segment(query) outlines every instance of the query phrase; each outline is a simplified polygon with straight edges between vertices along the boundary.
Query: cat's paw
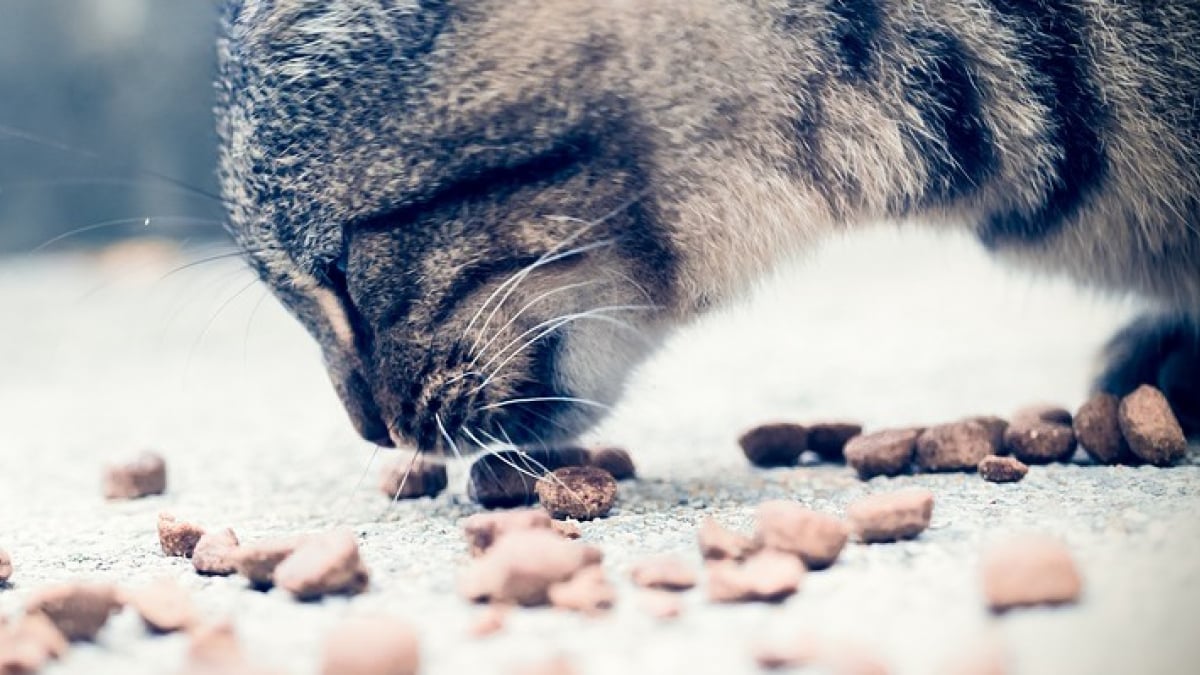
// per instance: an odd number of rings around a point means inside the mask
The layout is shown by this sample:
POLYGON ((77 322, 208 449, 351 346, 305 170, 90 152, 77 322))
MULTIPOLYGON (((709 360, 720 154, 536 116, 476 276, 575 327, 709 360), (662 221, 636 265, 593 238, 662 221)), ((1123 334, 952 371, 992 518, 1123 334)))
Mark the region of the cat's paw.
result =
POLYGON ((1167 397, 1186 434, 1190 437, 1200 436, 1200 325, 1193 319, 1180 316, 1162 316, 1147 315, 1138 318, 1115 335, 1106 346, 1103 354, 1104 368, 1095 383, 1095 389, 1119 396, 1127 394, 1141 384, 1150 384, 1160 389, 1167 397))

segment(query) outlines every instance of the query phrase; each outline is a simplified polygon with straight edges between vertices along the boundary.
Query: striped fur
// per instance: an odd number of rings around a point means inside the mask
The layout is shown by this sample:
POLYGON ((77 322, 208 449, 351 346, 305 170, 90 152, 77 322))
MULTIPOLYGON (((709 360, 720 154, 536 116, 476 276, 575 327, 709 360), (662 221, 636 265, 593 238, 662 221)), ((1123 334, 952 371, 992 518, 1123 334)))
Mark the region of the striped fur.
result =
POLYGON ((247 0, 229 5, 218 86, 223 180, 235 233, 260 273, 322 343, 333 378, 362 434, 437 450, 472 426, 519 440, 572 436, 596 420, 596 407, 561 400, 495 407, 513 398, 568 397, 613 402, 629 369, 665 329, 737 294, 773 263, 838 230, 889 219, 972 229, 996 254, 1045 273, 1064 273, 1101 288, 1138 293, 1194 323, 1200 316, 1200 60, 1200 5, 1119 0, 459 0, 247 0), (600 307, 610 312, 538 331, 554 318, 600 307), (588 249, 523 273, 527 266, 571 247, 588 249), (485 347, 511 345, 511 355, 479 354, 485 347), (477 372, 481 363, 504 365, 495 372, 477 372))

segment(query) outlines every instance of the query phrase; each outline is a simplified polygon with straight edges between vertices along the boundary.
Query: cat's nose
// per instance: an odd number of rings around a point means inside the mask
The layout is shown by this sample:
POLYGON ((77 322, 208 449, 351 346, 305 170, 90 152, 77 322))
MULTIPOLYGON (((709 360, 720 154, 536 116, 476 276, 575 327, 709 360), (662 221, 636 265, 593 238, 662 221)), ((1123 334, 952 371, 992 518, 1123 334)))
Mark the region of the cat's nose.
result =
POLYGON ((330 367, 329 372, 331 379, 356 431, 366 440, 381 446, 393 447, 394 443, 390 435, 378 405, 366 380, 357 369, 346 369, 330 367))

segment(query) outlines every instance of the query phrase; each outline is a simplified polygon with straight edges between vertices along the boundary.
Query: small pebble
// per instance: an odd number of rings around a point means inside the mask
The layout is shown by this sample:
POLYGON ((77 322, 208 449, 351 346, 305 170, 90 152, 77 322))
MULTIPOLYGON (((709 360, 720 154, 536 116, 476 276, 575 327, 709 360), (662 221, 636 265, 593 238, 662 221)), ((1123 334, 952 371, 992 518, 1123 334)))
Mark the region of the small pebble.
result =
POLYGON ((644 559, 634 564, 630 574, 633 583, 644 588, 674 591, 688 590, 696 585, 696 573, 681 559, 675 556, 665 555, 644 559))
POLYGON ((468 497, 486 508, 508 508, 533 504, 538 498, 535 488, 536 481, 547 472, 567 466, 582 466, 588 464, 590 459, 586 449, 575 447, 549 449, 509 450, 486 454, 471 464, 468 480, 468 497))
POLYGON ((234 550, 233 561, 235 571, 249 581, 252 587, 262 590, 270 588, 274 583, 274 573, 279 564, 293 553, 303 540, 303 538, 294 536, 266 540, 239 546, 234 550))
POLYGON ((192 554, 192 563, 197 573, 208 576, 226 576, 234 574, 236 570, 237 549, 239 542, 233 530, 227 528, 207 533, 200 537, 196 544, 192 554))
POLYGON ((890 429, 854 437, 847 442, 843 450, 846 461, 857 471, 860 478, 866 480, 878 475, 889 476, 899 475, 907 470, 911 462, 915 451, 916 441, 921 432, 916 429, 890 429))
POLYGON ((618 481, 632 479, 636 476, 635 466, 630 455, 626 450, 616 447, 591 448, 588 452, 590 465, 606 471, 618 481))
POLYGON ((934 493, 922 488, 911 488, 897 491, 873 494, 854 501, 847 507, 847 515, 859 539, 865 543, 891 542, 916 537, 929 526, 934 503, 934 493))
POLYGON ((506 533, 519 530, 551 528, 554 522, 545 510, 538 508, 528 508, 506 511, 500 511, 474 514, 463 521, 463 531, 467 541, 470 553, 474 557, 478 557, 488 550, 494 542, 506 533))
POLYGON ((173 515, 164 512, 158 515, 157 528, 160 545, 164 554, 173 557, 184 557, 191 558, 198 542, 205 533, 205 529, 192 523, 178 522, 173 515))
POLYGON ((40 589, 32 594, 26 604, 26 613, 31 614, 40 613, 46 616, 69 641, 92 641, 111 615, 123 606, 115 587, 105 584, 76 583, 53 586, 40 589))
POLYGON ((844 460, 844 447, 849 440, 862 433, 862 424, 847 422, 823 422, 807 425, 807 449, 813 451, 823 460, 839 462, 844 460))
POLYGON ((381 492, 390 499, 413 499, 423 497, 435 497, 447 487, 448 479, 445 464, 430 459, 419 454, 411 454, 410 456, 398 458, 384 469, 380 484, 381 492))
POLYGON ((747 459, 755 466, 766 467, 791 466, 796 464, 800 456, 806 449, 807 432, 804 426, 791 423, 772 423, 758 426, 745 432, 738 441, 747 459))
POLYGON ((157 633, 169 633, 188 629, 196 622, 196 615, 190 597, 177 583, 168 578, 162 578, 133 593, 128 595, 128 601, 150 630, 157 633))
POLYGON ((602 554, 599 549, 566 540, 548 529, 529 529, 510 532, 499 539, 481 556, 473 560, 460 579, 459 591, 462 596, 474 602, 508 603, 532 606, 548 604, 550 586, 567 580, 584 568, 601 562, 602 554))
POLYGON ((158 454, 147 452, 132 461, 120 464, 106 465, 103 482, 103 493, 106 498, 112 500, 132 499, 161 494, 166 490, 166 469, 164 459, 158 454))
POLYGON ((1044 604, 1058 604, 1075 602, 1081 593, 1082 582, 1069 550, 1062 542, 1046 536, 1025 535, 1010 539, 991 548, 984 556, 982 566, 984 593, 989 606, 993 611, 1000 612, 1017 607, 1044 604))
POLYGON ((566 580, 550 585, 547 594, 550 605, 557 608, 589 614, 597 614, 611 609, 616 599, 616 589, 608 582, 601 565, 592 565, 582 569, 566 580))
POLYGON ((277 565, 274 571, 274 581, 277 586, 289 592, 298 600, 311 600, 334 594, 355 595, 366 589, 370 574, 361 560, 357 540, 352 532, 345 530, 335 530, 307 537, 298 545, 293 553, 277 565))
POLYGON ((1111 464, 1116 463, 1129 452, 1121 431, 1118 411, 1120 402, 1114 395, 1099 392, 1087 400, 1074 415, 1073 430, 1078 444, 1096 461, 1103 464, 1111 464))
POLYGON ((582 537, 582 532, 577 521, 569 520, 551 520, 551 528, 561 536, 567 539, 578 539, 582 537))
POLYGON ((1075 449, 1075 437, 1071 426, 1031 419, 1013 420, 1005 434, 1005 445, 1009 452, 1018 459, 1028 464, 1040 464, 1059 461, 1065 461, 1071 457, 1075 449))
POLYGON ((850 535, 846 525, 839 519, 831 515, 814 511, 795 502, 784 500, 772 500, 760 504, 756 510, 756 539, 762 542, 765 548, 798 556, 809 570, 818 570, 833 565, 850 535))
POLYGON ((711 518, 705 518, 698 531, 698 543, 702 557, 706 560, 731 560, 740 561, 745 559, 751 554, 757 551, 761 546, 751 538, 726 528, 711 518))
POLYGON ((709 599, 714 602, 778 602, 793 594, 798 590, 805 574, 805 567, 796 556, 767 549, 753 555, 743 562, 725 561, 712 562, 707 567, 707 590, 709 599))
POLYGON ((416 633, 407 623, 390 617, 352 617, 341 622, 327 637, 320 671, 322 675, 417 675, 420 665, 420 651, 416 633))
POLYGON ((915 461, 921 470, 930 472, 974 470, 982 459, 997 452, 1000 448, 994 444, 994 434, 992 429, 977 421, 966 420, 933 426, 924 431, 917 440, 915 461))
POLYGON ((590 466, 560 468, 539 479, 535 488, 543 507, 555 518, 573 518, 577 520, 587 520, 605 516, 611 510, 617 494, 617 482, 607 471, 590 466))
POLYGON ((1028 473, 1028 466, 1014 457, 989 456, 981 460, 977 468, 979 475, 986 481, 998 483, 1018 482, 1028 473))
POLYGON ((1183 458, 1187 450, 1187 442, 1179 422, 1171 409, 1168 401, 1160 391, 1148 385, 1142 385, 1120 401, 1118 413, 1121 431, 1132 453, 1143 461, 1160 466, 1167 466, 1183 458))

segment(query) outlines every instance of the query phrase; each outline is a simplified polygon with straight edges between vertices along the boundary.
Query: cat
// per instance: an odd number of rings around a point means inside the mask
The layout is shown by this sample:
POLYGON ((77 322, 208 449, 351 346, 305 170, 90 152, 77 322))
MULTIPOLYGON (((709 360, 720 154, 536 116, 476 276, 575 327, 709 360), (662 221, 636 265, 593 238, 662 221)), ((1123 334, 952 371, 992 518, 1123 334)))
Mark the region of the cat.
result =
POLYGON ((319 342, 333 382, 358 432, 369 441, 441 453, 459 445, 566 441, 591 427, 619 397, 627 375, 672 328, 736 296, 777 262, 833 234, 878 221, 915 222, 937 228, 967 228, 1000 258, 1044 272, 1067 274, 1092 287, 1139 294, 1155 309, 1112 340, 1098 388, 1121 394, 1146 381, 1162 387, 1189 430, 1200 426, 1200 45, 1200 4, 1100 0, 244 0, 226 5, 217 82, 221 182, 232 232, 258 274, 319 342))

